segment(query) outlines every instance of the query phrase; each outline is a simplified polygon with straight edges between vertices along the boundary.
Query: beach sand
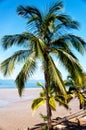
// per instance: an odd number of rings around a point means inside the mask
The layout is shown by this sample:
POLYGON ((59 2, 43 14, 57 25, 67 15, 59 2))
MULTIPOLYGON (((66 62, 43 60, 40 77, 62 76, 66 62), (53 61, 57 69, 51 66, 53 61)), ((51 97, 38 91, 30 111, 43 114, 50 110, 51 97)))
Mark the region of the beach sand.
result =
MULTIPOLYGON (((43 121, 40 116, 39 113, 42 113, 46 115, 46 109, 45 105, 44 105, 38 109, 35 113, 32 113, 31 106, 32 100, 37 97, 38 97, 40 90, 40 89, 36 88, 38 89, 25 89, 23 92, 23 94, 21 98, 20 98, 18 94, 17 89, 0 89, 0 130, 25 130, 29 127, 30 128, 35 127, 33 126, 39 123, 42 123, 43 121)), ((71 113, 79 111, 79 103, 77 99, 75 99, 71 101, 69 105, 71 109, 70 110, 66 110, 64 107, 60 106, 57 103, 57 111, 55 112, 53 112, 53 118, 59 117, 63 117, 71 114, 71 113)), ((86 119, 84 120, 85 122, 86 120, 86 119)))

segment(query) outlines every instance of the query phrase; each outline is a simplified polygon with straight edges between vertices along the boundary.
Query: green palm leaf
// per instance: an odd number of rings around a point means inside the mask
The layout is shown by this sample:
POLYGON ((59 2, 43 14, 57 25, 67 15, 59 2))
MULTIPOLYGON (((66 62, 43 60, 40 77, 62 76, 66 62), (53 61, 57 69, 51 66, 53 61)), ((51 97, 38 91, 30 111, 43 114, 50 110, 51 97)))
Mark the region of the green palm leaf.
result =
POLYGON ((42 88, 42 89, 45 93, 45 88, 41 83, 37 82, 37 86, 43 87, 42 88))
POLYGON ((67 82, 69 83, 67 85, 69 86, 69 90, 67 91, 68 95, 67 93, 67 97, 68 103, 72 98, 77 97, 79 100, 80 104, 80 108, 82 108, 84 106, 85 100, 84 94, 82 93, 83 87, 82 86, 78 86, 78 85, 69 75, 66 81, 67 82))
POLYGON ((31 107, 33 111, 37 110, 39 107, 45 103, 45 100, 42 98, 36 98, 38 99, 34 99, 32 103, 32 106, 31 107))
POLYGON ((67 95, 67 102, 68 104, 71 100, 72 99, 74 98, 74 92, 73 94, 68 92, 67 95))
POLYGON ((62 81, 61 74, 57 68, 56 68, 55 64, 50 56, 48 56, 48 60, 46 61, 48 65, 48 71, 47 72, 49 76, 50 74, 50 81, 54 82, 55 84, 55 86, 52 87, 55 87, 56 86, 58 89, 60 93, 65 94, 66 94, 66 91, 64 86, 64 82, 62 81), (52 71, 52 76, 51 74, 52 71))
POLYGON ((44 41, 43 43, 41 39, 38 39, 34 40, 33 38, 34 50, 36 52, 36 56, 40 58, 44 59, 43 51, 46 49, 46 44, 45 46, 44 41))
POLYGON ((58 56, 60 59, 60 60, 65 67, 66 65, 66 67, 68 71, 71 75, 74 80, 79 84, 81 85, 83 81, 83 70, 81 66, 77 60, 70 55, 71 54, 61 49, 57 49, 58 55, 58 56), (73 70, 73 71, 72 72, 72 70, 73 70))
POLYGON ((24 7, 25 6, 19 6, 17 9, 18 14, 24 17, 28 18, 29 16, 33 17, 31 16, 36 16, 41 20, 42 19, 40 11, 35 7, 28 6, 24 7))
POLYGON ((56 110, 56 102, 54 98, 55 97, 50 97, 49 102, 50 105, 53 110, 56 110))
POLYGON ((76 93, 76 95, 78 98, 81 104, 84 105, 85 99, 83 95, 84 94, 78 93, 76 93))
POLYGON ((32 53, 27 60, 23 66, 17 77, 15 81, 18 89, 19 95, 21 96, 23 88, 25 87, 25 83, 30 76, 32 76, 34 71, 35 71, 36 67, 35 54, 36 53, 32 53))
POLYGON ((69 41, 66 40, 68 39, 64 36, 63 38, 62 36, 54 40, 50 43, 54 50, 54 48, 60 48, 68 51, 72 51, 70 49, 71 46, 69 41), (65 38, 64 39, 64 37, 65 37, 65 38), (66 41, 67 41, 67 42, 66 43, 66 41))
POLYGON ((7 49, 12 46, 18 44, 16 45, 27 47, 28 46, 28 42, 25 41, 30 40, 34 37, 34 35, 30 33, 25 32, 21 34, 9 35, 5 35, 2 39, 2 45, 4 49, 7 49))
POLYGON ((56 101, 60 103, 59 104, 64 106, 64 107, 68 109, 67 97, 68 99, 67 95, 62 96, 64 95, 56 95, 55 98, 56 101))
POLYGON ((31 52, 28 50, 20 50, 16 52, 15 51, 14 55, 13 55, 5 60, 1 63, 1 70, 5 76, 10 76, 11 75, 13 70, 16 63, 20 62, 24 62, 30 54, 31 52))
POLYGON ((78 36, 73 35, 69 35, 71 43, 74 47, 74 48, 80 52, 82 55, 85 51, 85 46, 86 44, 83 39, 78 36))
POLYGON ((79 25, 79 23, 75 21, 73 21, 70 17, 70 16, 62 14, 60 14, 56 17, 58 21, 59 20, 65 27, 74 29, 78 29, 79 25))
POLYGON ((34 27, 34 33, 36 31, 37 33, 37 29, 39 32, 41 28, 42 18, 41 14, 39 10, 40 9, 38 9, 35 7, 28 6, 24 7, 23 6, 19 6, 17 9, 18 14, 26 18, 28 18, 28 20, 27 24, 30 30, 32 31, 33 29, 33 25, 34 27), (32 29, 31 27, 32 25, 32 29))
POLYGON ((61 1, 59 2, 57 2, 53 3, 49 10, 49 13, 52 14, 58 12, 58 11, 63 9, 63 2, 61 1))
POLYGON ((33 43, 37 42, 36 43, 40 41, 43 42, 41 40, 32 33, 26 32, 25 32, 21 34, 9 35, 5 35, 2 39, 2 45, 4 49, 8 49, 10 47, 14 45, 22 46, 26 48, 28 47, 29 50, 33 45, 32 43, 33 43), (33 42, 33 41, 34 41, 35 42, 33 42))
POLYGON ((54 24, 56 17, 54 14, 48 14, 45 18, 45 19, 42 25, 42 31, 41 29, 42 35, 45 39, 46 36, 48 39, 48 40, 52 37, 53 33, 55 30, 54 24))

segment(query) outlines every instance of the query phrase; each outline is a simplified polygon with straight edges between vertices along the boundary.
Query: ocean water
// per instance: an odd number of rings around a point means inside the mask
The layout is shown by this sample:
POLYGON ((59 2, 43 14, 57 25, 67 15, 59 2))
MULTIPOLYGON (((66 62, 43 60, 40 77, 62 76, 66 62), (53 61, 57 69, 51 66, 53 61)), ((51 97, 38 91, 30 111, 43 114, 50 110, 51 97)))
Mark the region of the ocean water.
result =
MULTIPOLYGON (((17 87, 14 80, 4 80, 0 79, 0 89, 13 89, 17 88, 17 87)), ((25 83, 25 88, 39 88, 41 87, 37 86, 37 82, 41 82, 39 83, 44 84, 44 81, 42 80, 28 80, 26 84, 25 83)))

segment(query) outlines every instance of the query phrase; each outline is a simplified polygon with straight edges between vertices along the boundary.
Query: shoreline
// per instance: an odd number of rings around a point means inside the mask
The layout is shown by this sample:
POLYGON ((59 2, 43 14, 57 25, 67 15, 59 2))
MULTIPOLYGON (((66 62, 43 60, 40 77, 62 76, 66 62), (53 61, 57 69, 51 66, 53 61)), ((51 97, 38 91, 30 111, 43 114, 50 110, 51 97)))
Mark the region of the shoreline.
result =
POLYGON ((41 88, 25 88, 22 93, 22 96, 21 97, 19 96, 17 88, 16 89, 14 88, 10 89, 12 88, 6 89, 8 88, 4 89, 0 89, 0 107, 7 106, 5 105, 9 105, 10 102, 10 104, 14 102, 29 100, 32 100, 37 97, 38 97, 41 90, 41 88), (36 90, 36 94, 35 92, 36 90))

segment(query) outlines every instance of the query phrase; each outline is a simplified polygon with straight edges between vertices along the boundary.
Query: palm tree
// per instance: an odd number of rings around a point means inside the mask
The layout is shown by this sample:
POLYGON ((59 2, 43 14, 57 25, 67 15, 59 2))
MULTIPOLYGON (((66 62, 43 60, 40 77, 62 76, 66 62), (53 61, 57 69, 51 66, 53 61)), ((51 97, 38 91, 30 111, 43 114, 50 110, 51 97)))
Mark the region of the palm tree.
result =
MULTIPOLYGON (((63 95, 59 95, 59 92, 58 94, 55 92, 54 91, 53 86, 49 86, 48 89, 49 102, 50 108, 51 110, 56 111, 56 102, 57 102, 61 105, 62 105, 66 108, 68 109, 68 106, 67 101, 63 95)), ((40 106, 46 103, 46 89, 42 84, 38 82, 37 85, 41 87, 42 88, 42 92, 41 90, 39 97, 33 100, 32 102, 32 106, 31 106, 33 111, 37 110, 40 106)))
MULTIPOLYGON (((85 100, 85 94, 84 96, 85 93, 83 88, 83 84, 82 86, 77 85, 73 79, 72 79, 70 75, 69 77, 68 75, 67 80, 64 81, 64 82, 66 86, 67 88, 68 86, 67 90, 68 88, 67 92, 69 96, 70 94, 73 95, 68 98, 69 101, 74 98, 77 97, 79 100, 80 104, 80 108, 81 110, 84 106, 85 100)), ((84 82, 83 81, 83 83, 84 83, 84 82)))
POLYGON ((28 31, 21 34, 9 35, 5 35, 2 39, 2 45, 5 50, 6 50, 14 45, 21 46, 23 46, 23 49, 16 52, 11 56, 5 60, 1 63, 1 70, 5 76, 10 76, 11 73, 14 68, 15 64, 20 62, 24 63, 24 64, 15 81, 17 85, 20 97, 25 86, 25 83, 28 79, 34 72, 37 67, 37 63, 38 59, 41 60, 42 64, 42 68, 44 75, 45 84, 46 92, 46 104, 47 110, 48 124, 48 128, 50 129, 52 128, 51 121, 51 113, 50 109, 48 92, 48 88, 50 85, 50 81, 52 81, 54 89, 60 94, 62 95, 66 95, 66 91, 64 83, 62 79, 61 73, 57 67, 54 61, 53 57, 55 57, 59 59, 62 64, 68 71, 71 75, 74 80, 79 84, 83 83, 82 82, 82 77, 83 73, 82 72, 82 68, 79 63, 77 58, 76 57, 73 53, 71 48, 73 47, 82 54, 84 53, 84 49, 85 43, 83 39, 78 36, 71 34, 67 33, 68 30, 73 29, 77 29, 79 24, 75 21, 70 18, 69 16, 62 13, 63 6, 63 2, 58 1, 50 5, 49 8, 47 6, 47 11, 43 14, 44 10, 43 12, 39 10, 39 9, 35 7, 29 6, 23 7, 25 6, 19 6, 17 9, 18 15, 19 15, 27 19, 28 31))

